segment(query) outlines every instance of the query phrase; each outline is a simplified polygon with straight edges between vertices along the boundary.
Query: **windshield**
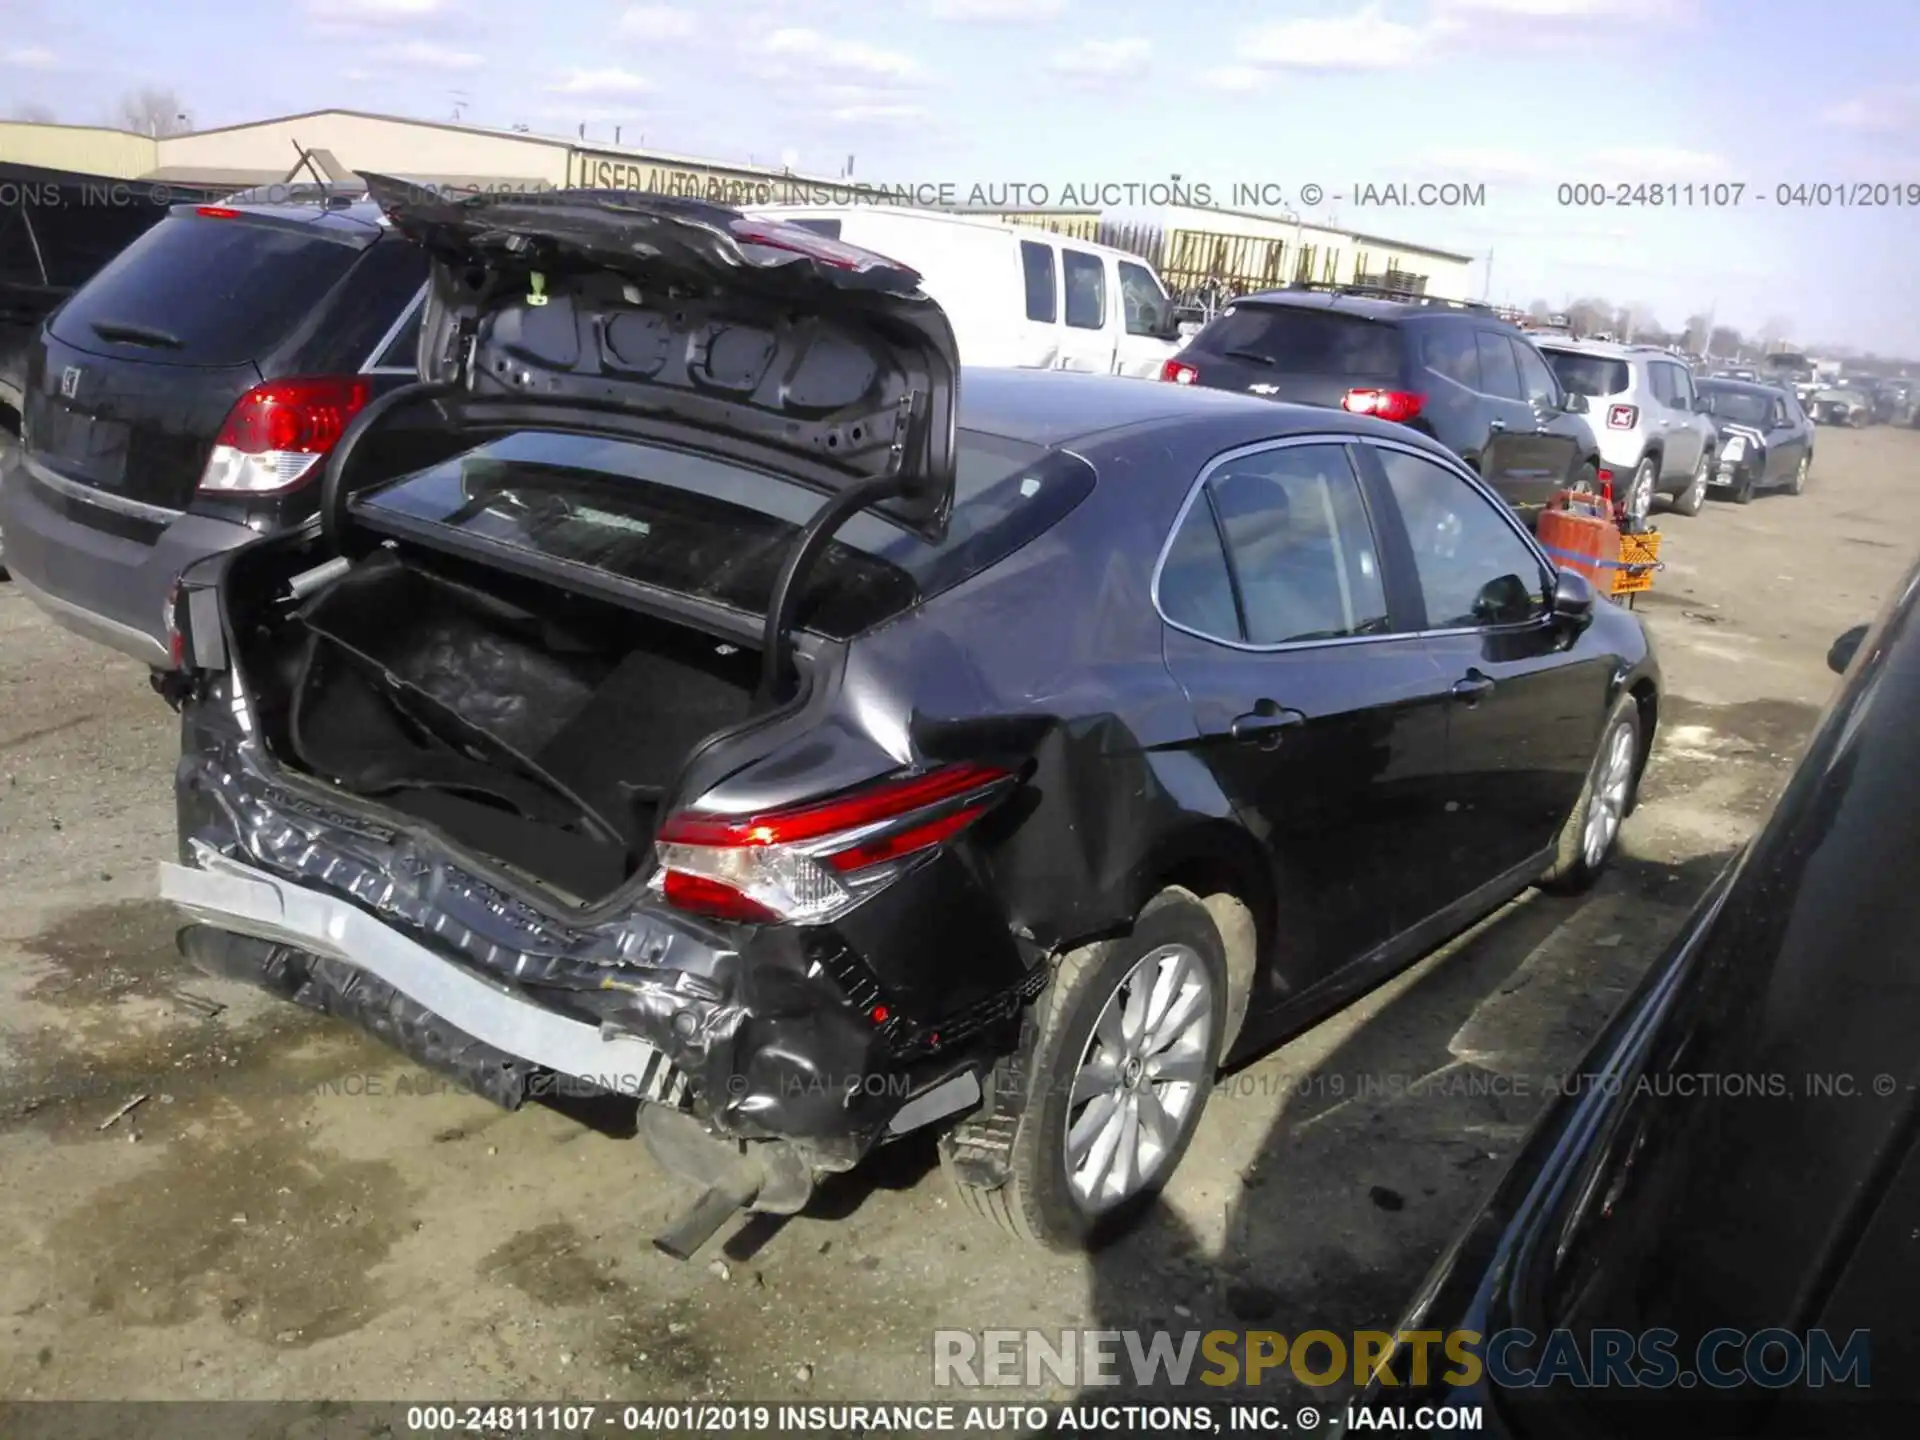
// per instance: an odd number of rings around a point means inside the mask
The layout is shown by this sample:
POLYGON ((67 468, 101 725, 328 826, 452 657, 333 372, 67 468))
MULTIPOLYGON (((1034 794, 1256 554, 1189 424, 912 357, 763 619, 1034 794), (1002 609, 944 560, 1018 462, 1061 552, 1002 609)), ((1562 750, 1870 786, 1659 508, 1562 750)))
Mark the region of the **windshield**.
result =
POLYGON ((1754 391, 1730 386, 1705 383, 1700 386, 1700 392, 1711 401, 1711 412, 1715 417, 1746 425, 1763 426, 1769 422, 1772 411, 1773 401, 1771 397, 1754 391))
MULTIPOLYGON (((472 449, 355 500, 355 514, 372 529, 443 530, 612 576, 716 602, 757 615, 766 613, 778 572, 800 529, 823 502, 818 493, 772 474, 687 451, 566 434, 523 432, 472 449)), ((1094 474, 1083 460, 1028 443, 961 429, 953 516, 945 539, 934 545, 871 513, 858 513, 839 530, 804 587, 797 614, 800 626, 845 639, 982 571, 1051 527, 1091 492, 1094 474)))
POLYGON ((1592 398, 1603 398, 1626 392, 1629 387, 1629 372, 1625 361, 1570 351, 1542 347, 1542 351, 1565 389, 1592 398))

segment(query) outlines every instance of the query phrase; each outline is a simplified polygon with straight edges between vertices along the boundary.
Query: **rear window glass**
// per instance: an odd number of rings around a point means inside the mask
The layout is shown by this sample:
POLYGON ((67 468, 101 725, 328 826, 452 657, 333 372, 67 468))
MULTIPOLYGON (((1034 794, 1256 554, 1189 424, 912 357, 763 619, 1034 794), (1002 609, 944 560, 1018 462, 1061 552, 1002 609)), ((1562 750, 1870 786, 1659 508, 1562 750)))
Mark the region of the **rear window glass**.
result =
POLYGON ((1389 376, 1399 373, 1402 350, 1400 333, 1395 327, 1351 315, 1286 306, 1241 304, 1233 307, 1216 319, 1196 341, 1195 347, 1213 355, 1254 357, 1286 372, 1359 376, 1389 376))
POLYGON ((360 249, 295 230, 240 220, 175 215, 149 230, 78 292, 56 318, 55 332, 61 340, 84 349, 129 342, 114 335, 139 334, 139 347, 153 360, 206 365, 235 365, 264 355, 284 340, 357 259, 360 249))
POLYGON ((1773 397, 1760 392, 1729 386, 1716 385, 1709 382, 1699 386, 1700 395, 1709 401, 1713 416, 1734 422, 1755 426, 1763 426, 1769 423, 1776 402, 1773 397))
MULTIPOLYGON (((423 522, 559 562, 765 614, 777 574, 799 530, 823 503, 819 493, 773 475, 696 453, 574 435, 522 431, 403 478, 354 502, 362 521, 380 530, 382 517, 423 522)), ((1092 491, 1094 472, 1078 458, 1023 442, 960 430, 955 500, 948 533, 933 545, 872 513, 856 514, 837 534, 800 597, 799 624, 844 639, 978 574, 1050 528, 1092 491)))

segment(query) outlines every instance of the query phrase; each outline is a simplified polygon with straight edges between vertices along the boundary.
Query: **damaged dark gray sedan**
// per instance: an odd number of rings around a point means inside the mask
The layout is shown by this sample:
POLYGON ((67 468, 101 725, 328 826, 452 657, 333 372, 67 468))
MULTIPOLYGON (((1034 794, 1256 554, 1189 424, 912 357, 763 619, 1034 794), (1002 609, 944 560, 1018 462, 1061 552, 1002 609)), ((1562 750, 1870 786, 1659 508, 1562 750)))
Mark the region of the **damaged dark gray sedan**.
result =
POLYGON ((640 1132, 663 1163, 704 1191, 659 1243, 685 1256, 739 1209, 797 1212, 820 1177, 929 1126, 964 1197, 1020 1235, 1065 1247, 1104 1239, 1163 1185, 1193 1135, 1218 1068, 1305 1026, 1536 881, 1579 888, 1604 866, 1634 795, 1658 711, 1658 674, 1639 621, 1552 566, 1503 504, 1442 449, 1383 421, 1131 380, 1006 371, 958 374, 951 328, 909 270, 830 240, 695 202, 579 193, 446 201, 376 178, 375 198, 434 258, 420 382, 369 405, 329 458, 318 522, 210 560, 184 578, 175 604, 181 858, 161 873, 195 962, 348 1019, 509 1108, 554 1081, 640 1097, 640 1132), (367 437, 399 425, 442 438, 445 459, 393 474, 367 437))

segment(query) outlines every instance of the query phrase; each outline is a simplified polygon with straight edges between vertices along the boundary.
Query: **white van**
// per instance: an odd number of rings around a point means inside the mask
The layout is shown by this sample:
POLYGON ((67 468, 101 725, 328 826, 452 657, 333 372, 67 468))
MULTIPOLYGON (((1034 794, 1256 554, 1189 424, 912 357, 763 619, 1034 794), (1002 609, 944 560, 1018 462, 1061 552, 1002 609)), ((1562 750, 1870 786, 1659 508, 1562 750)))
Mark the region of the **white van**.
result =
POLYGON ((1171 301, 1151 266, 1135 254, 1034 228, 934 211, 878 205, 844 207, 769 206, 748 213, 790 222, 885 256, 920 273, 925 291, 940 304, 954 325, 962 362, 969 365, 1056 369, 1157 378, 1165 360, 1180 347, 1171 301))

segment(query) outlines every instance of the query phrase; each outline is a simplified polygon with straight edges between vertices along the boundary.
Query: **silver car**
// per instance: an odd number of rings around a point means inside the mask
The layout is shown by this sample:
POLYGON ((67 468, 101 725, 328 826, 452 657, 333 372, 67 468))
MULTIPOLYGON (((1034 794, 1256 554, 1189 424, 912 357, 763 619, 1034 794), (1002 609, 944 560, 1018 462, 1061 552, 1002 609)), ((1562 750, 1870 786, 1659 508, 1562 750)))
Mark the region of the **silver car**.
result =
POLYGON ((1647 518, 1656 495, 1670 496, 1674 510, 1689 516, 1698 514, 1706 497, 1718 435, 1712 421, 1701 408, 1690 369, 1682 360, 1657 347, 1549 339, 1537 344, 1565 388, 1589 397, 1591 426, 1600 448, 1603 478, 1609 478, 1627 514, 1636 521, 1647 518))

